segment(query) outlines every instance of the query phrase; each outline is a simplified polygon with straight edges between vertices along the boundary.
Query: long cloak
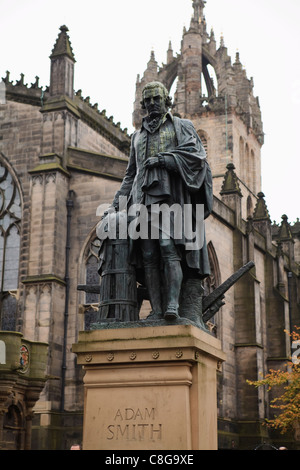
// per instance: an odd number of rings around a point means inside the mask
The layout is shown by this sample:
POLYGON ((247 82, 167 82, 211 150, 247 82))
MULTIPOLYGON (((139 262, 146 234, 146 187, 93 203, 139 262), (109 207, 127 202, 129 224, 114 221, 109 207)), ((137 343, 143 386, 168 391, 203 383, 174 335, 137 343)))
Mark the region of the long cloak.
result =
MULTIPOLYGON (((196 223, 195 217, 197 204, 204 204, 204 219, 212 212, 213 201, 212 176, 206 157, 205 150, 192 122, 186 119, 181 119, 174 116, 173 121, 178 145, 171 151, 159 153, 171 163, 172 173, 168 181, 172 203, 180 204, 183 209, 185 204, 190 204, 193 208, 193 229, 196 223)), ((145 180, 147 176, 144 169, 144 164, 147 148, 147 131, 143 128, 133 134, 128 166, 120 189, 116 195, 113 204, 117 207, 118 196, 127 196, 129 205, 136 203, 143 203, 145 195, 145 180)), ((190 240, 174 240, 180 247, 183 265, 189 273, 188 276, 204 278, 211 274, 204 231, 204 243, 201 249, 195 250, 186 249, 190 240)), ((131 251, 138 255, 135 245, 130 239, 131 251)))

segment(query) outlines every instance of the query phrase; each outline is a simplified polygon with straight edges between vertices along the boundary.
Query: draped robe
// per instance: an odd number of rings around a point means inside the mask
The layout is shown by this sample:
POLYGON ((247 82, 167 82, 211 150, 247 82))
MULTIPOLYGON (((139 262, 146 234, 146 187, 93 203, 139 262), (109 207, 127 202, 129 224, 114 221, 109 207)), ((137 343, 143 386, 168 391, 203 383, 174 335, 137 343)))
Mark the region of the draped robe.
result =
MULTIPOLYGON (((149 132, 146 125, 142 125, 141 129, 133 133, 132 139, 129 160, 125 175, 119 191, 115 195, 113 205, 118 208, 118 196, 126 196, 128 200, 128 207, 134 204, 144 204, 149 205, 154 202, 173 204, 178 204, 183 208, 186 203, 192 206, 192 223, 194 229, 196 222, 196 204, 204 204, 204 218, 208 217, 212 210, 213 201, 212 176, 206 157, 206 152, 192 122, 186 119, 179 118, 167 113, 166 118, 171 120, 174 127, 176 139, 176 144, 172 149, 168 144, 157 153, 165 160, 165 165, 145 170, 144 162, 150 156, 148 146, 149 132)), ((189 273, 189 277, 197 277, 204 278, 210 275, 210 269, 206 242, 204 234, 204 245, 199 249, 188 249, 190 240, 186 240, 184 232, 181 238, 174 240, 179 249, 183 265, 189 273)), ((133 241, 131 251, 137 253, 133 241)))

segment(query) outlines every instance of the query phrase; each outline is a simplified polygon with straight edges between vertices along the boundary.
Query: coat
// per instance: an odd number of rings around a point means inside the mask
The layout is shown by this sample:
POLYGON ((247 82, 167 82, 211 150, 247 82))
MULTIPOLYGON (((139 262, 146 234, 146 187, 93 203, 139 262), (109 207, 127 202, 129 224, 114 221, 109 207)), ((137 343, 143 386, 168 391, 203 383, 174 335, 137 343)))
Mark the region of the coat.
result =
MULTIPOLYGON (((206 157, 205 150, 192 122, 188 120, 169 115, 173 121, 177 142, 177 146, 173 149, 166 152, 161 151, 160 155, 172 162, 172 172, 164 169, 161 175, 165 174, 165 179, 172 203, 180 204, 182 208, 186 204, 193 206, 193 216, 194 218, 196 204, 204 204, 204 218, 206 219, 212 211, 213 201, 212 176, 206 157)), ((117 207, 119 196, 127 196, 129 205, 143 203, 148 189, 153 191, 153 180, 160 182, 164 180, 164 176, 157 178, 157 171, 162 171, 156 169, 153 176, 149 170, 144 170, 144 162, 147 156, 147 145, 148 133, 144 127, 133 133, 132 139, 129 160, 125 175, 119 191, 116 194, 113 204, 117 207)), ((204 233, 204 244, 200 250, 188 250, 188 243, 183 239, 175 241, 179 246, 184 267, 189 271, 192 277, 196 275, 205 278, 210 274, 210 268, 206 242, 204 233)), ((195 221, 193 218, 193 226, 195 221)))

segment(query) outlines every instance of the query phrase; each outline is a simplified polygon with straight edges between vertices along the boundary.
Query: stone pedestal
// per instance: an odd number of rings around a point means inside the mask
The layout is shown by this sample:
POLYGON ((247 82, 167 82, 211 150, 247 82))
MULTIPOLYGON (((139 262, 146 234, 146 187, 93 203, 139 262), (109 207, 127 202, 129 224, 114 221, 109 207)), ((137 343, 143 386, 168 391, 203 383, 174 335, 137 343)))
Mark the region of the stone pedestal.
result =
POLYGON ((77 355, 79 364, 83 365, 85 371, 84 382, 85 389, 83 443, 83 450, 217 450, 217 425, 216 372, 225 358, 218 340, 207 333, 192 325, 166 325, 159 326, 112 328, 80 332, 78 343, 71 348, 77 355))

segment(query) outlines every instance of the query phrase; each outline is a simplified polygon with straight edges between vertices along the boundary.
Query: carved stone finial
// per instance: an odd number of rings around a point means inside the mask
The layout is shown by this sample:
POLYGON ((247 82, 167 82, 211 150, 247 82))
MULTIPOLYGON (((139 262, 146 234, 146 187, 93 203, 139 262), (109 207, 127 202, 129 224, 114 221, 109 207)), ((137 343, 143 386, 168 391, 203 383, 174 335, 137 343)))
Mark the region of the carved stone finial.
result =
POLYGON ((72 59, 75 63, 75 59, 68 34, 66 33, 70 30, 68 30, 67 26, 64 25, 60 27, 60 32, 53 49, 50 57, 51 59, 56 57, 59 56, 65 55, 72 59))
POLYGON ((227 171, 225 175, 221 191, 220 192, 221 195, 226 194, 232 193, 236 193, 240 195, 242 195, 239 185, 237 176, 235 172, 235 167, 233 163, 229 163, 226 168, 227 168, 227 171))
POLYGON ((261 192, 259 192, 257 196, 258 198, 256 206, 254 210, 253 219, 256 220, 268 220, 271 222, 269 214, 264 197, 264 194, 261 192))
POLYGON ((220 42, 220 48, 226 47, 225 46, 223 33, 221 33, 220 42))
POLYGON ((279 229, 278 235, 278 239, 283 241, 284 240, 292 240, 293 238, 293 237, 290 225, 288 221, 288 218, 286 214, 282 215, 282 220, 281 225, 279 229))

